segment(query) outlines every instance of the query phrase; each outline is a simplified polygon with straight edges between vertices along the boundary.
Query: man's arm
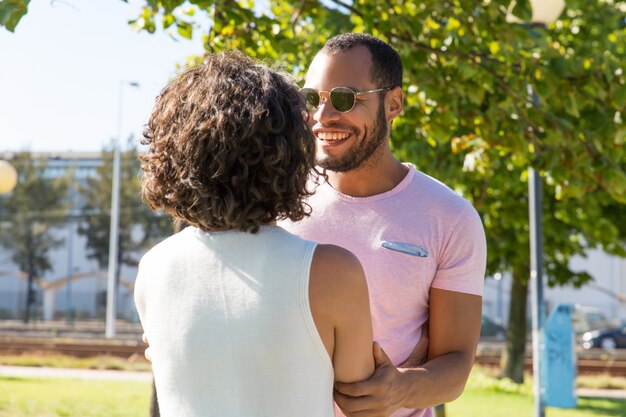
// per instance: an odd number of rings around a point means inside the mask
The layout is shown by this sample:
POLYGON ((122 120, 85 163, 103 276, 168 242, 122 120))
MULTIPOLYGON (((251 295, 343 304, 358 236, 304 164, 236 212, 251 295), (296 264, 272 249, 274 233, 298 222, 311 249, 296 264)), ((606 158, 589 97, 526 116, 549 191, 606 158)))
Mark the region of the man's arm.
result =
POLYGON ((480 331, 482 298, 478 296, 432 288, 430 292, 430 315, 428 361, 421 367, 398 369, 393 366, 382 349, 375 347, 376 371, 368 380, 351 384, 336 383, 335 400, 346 416, 388 416, 400 408, 426 408, 454 400, 462 393, 473 364, 480 331))

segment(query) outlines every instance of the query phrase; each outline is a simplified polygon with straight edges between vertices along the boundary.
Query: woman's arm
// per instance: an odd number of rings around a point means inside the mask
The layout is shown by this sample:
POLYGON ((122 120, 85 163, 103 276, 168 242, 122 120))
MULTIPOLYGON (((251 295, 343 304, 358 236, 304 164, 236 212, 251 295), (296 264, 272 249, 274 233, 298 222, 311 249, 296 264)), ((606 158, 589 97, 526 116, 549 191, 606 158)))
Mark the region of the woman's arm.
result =
POLYGON ((352 382, 367 379, 374 372, 374 362, 372 348, 373 337, 367 285, 362 267, 357 258, 348 250, 332 245, 318 245, 314 254, 310 273, 309 296, 314 321, 333 363, 336 382, 352 382))

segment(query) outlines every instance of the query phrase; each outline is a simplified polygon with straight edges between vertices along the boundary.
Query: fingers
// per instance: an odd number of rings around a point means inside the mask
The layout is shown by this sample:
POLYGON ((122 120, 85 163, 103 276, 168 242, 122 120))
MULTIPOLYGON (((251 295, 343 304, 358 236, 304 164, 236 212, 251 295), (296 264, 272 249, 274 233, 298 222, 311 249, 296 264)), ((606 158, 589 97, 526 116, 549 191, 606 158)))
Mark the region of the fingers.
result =
POLYGON ((144 355, 147 360, 151 362, 152 360, 151 348, 149 347, 144 351, 144 355))
POLYGON ((384 402, 379 399, 370 396, 355 398, 349 397, 335 391, 334 398, 337 405, 346 417, 387 417, 393 413, 393 410, 389 410, 384 402))
POLYGON ((347 383, 341 383, 339 382, 335 383, 335 390, 339 393, 351 397, 362 397, 371 394, 371 389, 369 385, 365 380, 365 382, 347 383))
POLYGON ((335 383, 334 397, 337 404, 347 417, 383 417, 388 416, 400 407, 402 401, 394 397, 394 388, 396 375, 400 375, 385 352, 378 343, 374 342, 373 347, 373 353, 376 364, 376 368, 373 375, 367 380, 353 383, 335 383))
POLYGON ((356 398, 345 395, 335 390, 334 393, 334 397, 335 401, 344 414, 348 417, 360 416, 367 412, 372 410, 373 406, 371 397, 360 397, 356 398))
MULTIPOLYGON (((145 349, 144 354, 145 358, 149 361, 151 362, 152 360, 151 348, 149 346, 145 349)), ((146 334, 145 331, 142 335, 142 341, 147 344, 148 344, 148 339, 146 334)))

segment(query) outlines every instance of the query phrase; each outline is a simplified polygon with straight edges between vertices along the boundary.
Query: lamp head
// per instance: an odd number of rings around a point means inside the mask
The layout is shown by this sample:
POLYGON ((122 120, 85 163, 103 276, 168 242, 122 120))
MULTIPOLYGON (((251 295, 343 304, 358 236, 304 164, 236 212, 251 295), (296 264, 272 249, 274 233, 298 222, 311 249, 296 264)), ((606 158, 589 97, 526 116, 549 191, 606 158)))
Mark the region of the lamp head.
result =
POLYGON ((13 166, 8 162, 4 160, 0 160, 0 194, 9 192, 13 190, 17 183, 18 177, 17 172, 13 166))
POLYGON ((532 14, 532 23, 538 23, 547 25, 557 20, 565 8, 565 2, 562 0, 530 0, 533 13, 532 14))
MULTIPOLYGON (((532 11, 532 16, 530 20, 530 23, 541 25, 547 25, 557 20, 565 8, 565 4, 564 0, 529 0, 532 11)), ((508 10, 507 21, 511 23, 524 23, 512 14, 512 11, 516 5, 516 1, 512 1, 508 10)))

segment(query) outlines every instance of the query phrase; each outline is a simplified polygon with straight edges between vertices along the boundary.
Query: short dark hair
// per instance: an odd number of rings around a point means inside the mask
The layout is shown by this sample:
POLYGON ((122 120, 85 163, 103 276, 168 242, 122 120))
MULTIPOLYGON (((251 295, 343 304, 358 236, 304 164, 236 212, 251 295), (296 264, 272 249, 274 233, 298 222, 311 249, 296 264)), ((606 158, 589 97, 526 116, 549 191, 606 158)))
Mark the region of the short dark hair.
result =
POLYGON ((332 54, 346 51, 358 46, 365 46, 370 52, 372 59, 372 65, 370 77, 372 81, 378 81, 381 85, 378 87, 402 87, 402 77, 403 69, 401 60, 399 55, 390 45, 378 38, 368 34, 362 33, 343 33, 335 36, 328 40, 320 52, 332 54))
POLYGON ((310 208, 303 200, 310 195, 306 187, 307 178, 314 165, 315 142, 305 118, 305 104, 292 78, 285 73, 270 68, 239 53, 208 54, 203 64, 180 74, 161 91, 147 125, 142 143, 149 145, 147 152, 140 156, 142 163, 142 197, 153 210, 163 210, 175 218, 206 231, 235 229, 255 233, 261 225, 287 218, 296 221, 310 214, 310 208))

